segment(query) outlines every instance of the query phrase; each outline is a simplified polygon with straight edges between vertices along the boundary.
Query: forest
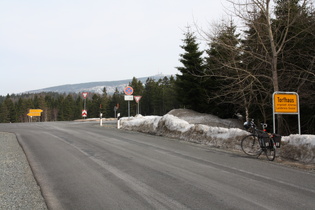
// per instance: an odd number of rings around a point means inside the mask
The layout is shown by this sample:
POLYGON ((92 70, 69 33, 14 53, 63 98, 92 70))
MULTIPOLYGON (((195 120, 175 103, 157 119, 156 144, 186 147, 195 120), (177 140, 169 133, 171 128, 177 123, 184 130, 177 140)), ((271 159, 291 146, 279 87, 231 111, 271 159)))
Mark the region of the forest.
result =
MULTIPOLYGON (((178 74, 155 81, 149 78, 144 85, 134 77, 129 85, 134 89, 134 95, 142 96, 139 105, 141 115, 163 115, 175 108, 187 108, 203 113, 208 113, 216 115, 222 118, 235 118, 238 112, 244 116, 244 121, 254 118, 257 123, 266 122, 271 126, 273 118, 272 95, 276 92, 296 92, 299 96, 299 102, 302 133, 315 134, 315 12, 313 2, 309 0, 241 0, 237 1, 227 0, 231 5, 230 13, 231 18, 214 25, 209 29, 205 30, 196 26, 191 26, 184 32, 181 47, 183 52, 178 56, 182 65, 177 68, 178 74), (207 48, 201 51, 201 44, 206 44, 207 48)), ((38 121, 58 121, 80 119, 84 101, 81 93, 60 94, 54 93, 10 95, 0 97, 0 123, 27 122, 31 119, 26 115, 31 108, 44 110, 38 121)), ((99 94, 90 93, 85 101, 89 118, 99 117, 100 112, 105 117, 115 117, 115 110, 123 116, 128 116, 127 103, 124 99, 124 93, 117 91, 112 95, 107 95, 105 87, 103 93, 99 94)), ((276 115, 277 132, 283 135, 297 132, 297 115, 280 115, 276 115)), ((130 115, 135 115, 137 111, 137 105, 133 100, 131 104, 130 115)))
MULTIPOLYGON (((104 118, 110 118, 117 117, 118 112, 122 116, 128 116, 128 110, 127 103, 124 99, 124 91, 120 92, 116 89, 115 93, 108 96, 105 86, 102 94, 90 93, 89 92, 85 100, 81 93, 76 93, 62 94, 51 92, 46 92, 35 94, 27 94, 0 96, 0 123, 28 122, 32 119, 26 115, 29 113, 29 109, 42 109, 43 111, 40 117, 33 117, 32 121, 68 121, 78 119, 82 119, 82 111, 84 108, 84 103, 88 114, 87 118, 98 118, 102 112, 104 118)), ((140 114, 145 115, 162 115, 174 108, 179 107, 173 97, 174 95, 174 77, 165 77, 157 81, 153 80, 155 79, 148 78, 145 84, 135 78, 133 78, 129 85, 134 89, 133 95, 143 96, 139 103, 140 109, 140 114)), ((135 101, 130 102, 130 115, 133 116, 137 114, 137 105, 135 101)))

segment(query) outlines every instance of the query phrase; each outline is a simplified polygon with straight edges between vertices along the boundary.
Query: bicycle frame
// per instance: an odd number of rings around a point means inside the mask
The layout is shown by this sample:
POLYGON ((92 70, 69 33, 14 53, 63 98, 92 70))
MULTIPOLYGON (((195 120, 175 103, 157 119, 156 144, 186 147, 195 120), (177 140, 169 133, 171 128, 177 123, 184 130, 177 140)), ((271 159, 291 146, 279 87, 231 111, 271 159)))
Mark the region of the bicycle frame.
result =
POLYGON ((263 130, 261 130, 257 129, 257 127, 254 122, 253 118, 251 122, 247 122, 246 124, 247 128, 249 124, 250 127, 248 129, 252 134, 247 136, 242 139, 241 143, 241 147, 245 154, 252 156, 256 156, 259 157, 263 151, 265 153, 267 158, 271 161, 275 159, 276 150, 276 146, 275 142, 269 133, 266 132, 267 123, 262 123, 263 130), (257 142, 259 145, 259 150, 258 147, 257 142))

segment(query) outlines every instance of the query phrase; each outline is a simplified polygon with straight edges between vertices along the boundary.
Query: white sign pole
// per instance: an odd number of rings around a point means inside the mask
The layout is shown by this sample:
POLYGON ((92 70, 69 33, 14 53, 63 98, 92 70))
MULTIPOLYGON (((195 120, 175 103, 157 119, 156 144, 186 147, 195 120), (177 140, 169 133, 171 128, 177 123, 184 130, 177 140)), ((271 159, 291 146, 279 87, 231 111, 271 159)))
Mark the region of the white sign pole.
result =
POLYGON ((102 126, 102 115, 104 114, 100 113, 100 126, 102 126))
POLYGON ((118 113, 117 116, 117 129, 120 129, 120 113, 118 113))

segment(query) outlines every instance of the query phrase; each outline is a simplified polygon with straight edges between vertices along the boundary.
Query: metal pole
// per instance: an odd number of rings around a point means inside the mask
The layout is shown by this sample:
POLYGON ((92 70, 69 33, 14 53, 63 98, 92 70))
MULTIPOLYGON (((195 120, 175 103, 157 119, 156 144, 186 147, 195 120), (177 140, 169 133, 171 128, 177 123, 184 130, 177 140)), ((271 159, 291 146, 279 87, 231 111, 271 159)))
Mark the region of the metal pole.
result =
MULTIPOLYGON (((86 110, 86 97, 84 100, 84 110, 86 110)), ((84 118, 85 120, 85 115, 84 118)))
POLYGON ((276 127, 275 124, 275 114, 273 112, 273 133, 276 133, 275 128, 276 127))
POLYGON ((130 101, 128 101, 128 118, 130 118, 130 101))
POLYGON ((299 96, 296 92, 297 98, 298 112, 298 125, 299 135, 301 135, 301 131, 300 118, 300 107, 299 96))
POLYGON ((273 133, 276 133, 275 116, 275 109, 274 105, 275 107, 274 97, 276 93, 275 91, 272 96, 272 100, 273 114, 273 133))

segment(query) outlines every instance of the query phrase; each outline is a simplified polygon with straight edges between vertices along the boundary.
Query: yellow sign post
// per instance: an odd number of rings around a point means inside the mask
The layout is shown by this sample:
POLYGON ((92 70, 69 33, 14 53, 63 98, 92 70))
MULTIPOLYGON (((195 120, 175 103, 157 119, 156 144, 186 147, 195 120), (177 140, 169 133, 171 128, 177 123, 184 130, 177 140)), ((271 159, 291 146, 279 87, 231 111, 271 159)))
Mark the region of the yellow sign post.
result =
POLYGON ((299 134, 301 134, 300 123, 300 118, 299 101, 299 97, 297 93, 293 92, 274 92, 273 95, 273 129, 275 134, 275 114, 297 114, 298 116, 298 124, 299 134))
POLYGON ((31 109, 30 108, 29 113, 34 113, 35 112, 40 113, 44 111, 40 109, 31 109))
POLYGON ((290 113, 297 114, 299 110, 298 109, 298 95, 296 94, 276 94, 278 93, 274 94, 274 109, 275 113, 283 113, 288 114, 290 113))
POLYGON ((40 117, 42 112, 44 111, 40 109, 30 109, 28 114, 27 115, 32 118, 34 116, 39 116, 40 117))
POLYGON ((26 115, 30 116, 41 116, 41 113, 39 112, 31 112, 26 115))

